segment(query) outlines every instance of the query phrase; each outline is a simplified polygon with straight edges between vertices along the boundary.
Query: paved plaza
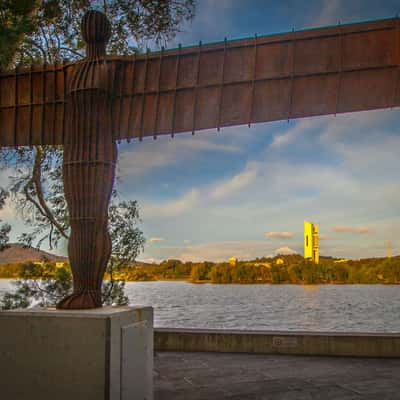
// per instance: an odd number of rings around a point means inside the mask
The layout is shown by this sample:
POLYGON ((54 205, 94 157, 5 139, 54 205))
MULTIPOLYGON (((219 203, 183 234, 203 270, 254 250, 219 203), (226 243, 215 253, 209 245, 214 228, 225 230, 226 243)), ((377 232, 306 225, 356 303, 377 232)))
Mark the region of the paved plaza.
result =
POLYGON ((157 352, 155 358, 155 400, 198 400, 203 399, 258 400, 362 400, 400 400, 400 359, 374 359, 333 357, 289 356, 217 353, 157 352))

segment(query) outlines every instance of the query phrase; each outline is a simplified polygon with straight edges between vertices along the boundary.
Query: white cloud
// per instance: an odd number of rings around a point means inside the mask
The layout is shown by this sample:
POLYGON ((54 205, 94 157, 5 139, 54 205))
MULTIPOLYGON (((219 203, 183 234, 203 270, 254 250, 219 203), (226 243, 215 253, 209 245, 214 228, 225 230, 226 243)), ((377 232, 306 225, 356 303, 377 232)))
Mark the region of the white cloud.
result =
POLYGON ((304 136, 308 133, 310 129, 315 129, 318 125, 322 125, 326 121, 327 117, 322 117, 314 119, 309 118, 300 120, 295 122, 295 125, 289 127, 285 132, 281 133, 275 135, 272 142, 269 146, 273 149, 281 148, 290 144, 296 141, 299 137, 304 136))
POLYGON ((215 200, 220 200, 233 194, 243 189, 255 181, 258 173, 258 167, 256 163, 249 163, 243 171, 229 179, 215 185, 208 195, 210 199, 215 200))
POLYGON ((0 219, 9 221, 15 218, 16 218, 16 212, 12 204, 12 202, 9 197, 5 202, 5 203, 4 207, 0 210, 0 219))
POLYGON ((152 244, 157 243, 163 242, 167 241, 163 238, 157 237, 153 237, 149 239, 148 242, 152 244))
POLYGON ((278 255, 284 255, 295 254, 298 252, 287 246, 283 246, 275 250, 275 254, 278 255))
MULTIPOLYGON (((0 209, 0 219, 6 220, 10 220, 16 217, 16 213, 11 200, 9 196, 5 201, 5 203, 2 209, 0 209)), ((0 188, 7 188, 9 185, 10 181, 10 177, 14 175, 16 172, 8 168, 0 171, 0 188)))
POLYGON ((141 152, 136 150, 132 151, 125 151, 121 153, 118 162, 118 171, 120 176, 124 179, 128 177, 144 175, 146 173, 154 169, 175 163, 176 161, 172 153, 155 151, 150 155, 148 151, 141 152))
POLYGON ((265 233, 265 236, 271 238, 289 239, 294 237, 294 233, 285 231, 279 232, 274 231, 270 231, 270 232, 265 233))
POLYGON ((183 213, 194 208, 200 199, 200 195, 198 190, 193 189, 186 193, 180 198, 176 200, 163 203, 152 203, 146 203, 142 206, 142 210, 143 218, 148 218, 173 217, 183 213))
POLYGON ((157 264, 161 262, 162 260, 155 258, 151 257, 147 258, 140 258, 140 256, 137 260, 137 261, 151 264, 157 264))
POLYGON ((395 123, 398 117, 398 109, 386 109, 384 110, 374 110, 342 114, 338 114, 337 117, 330 116, 324 117, 325 123, 320 133, 320 138, 322 143, 331 144, 339 144, 345 142, 355 144, 354 140, 356 140, 363 145, 368 145, 367 138, 370 139, 381 137, 381 133, 389 128, 385 124, 389 122, 395 123))
POLYGON ((314 18, 312 22, 314 26, 320 26, 331 25, 338 22, 343 11, 342 0, 323 0, 323 5, 319 15, 314 18))
POLYGON ((136 177, 144 175, 156 169, 181 163, 186 163, 195 158, 199 153, 206 152, 214 152, 235 153, 241 151, 241 147, 237 144, 222 141, 217 138, 215 134, 210 134, 205 132, 200 135, 195 136, 184 134, 174 140, 167 137, 161 137, 156 141, 150 140, 146 140, 122 147, 118 162, 118 171, 120 176, 125 179, 129 177, 136 177))
POLYGON ((261 257, 274 252, 274 246, 263 241, 246 240, 248 241, 236 241, 208 243, 186 246, 166 246, 160 249, 158 254, 160 259, 173 258, 181 259, 183 261, 191 261, 196 262, 208 260, 209 261, 219 261, 217 262, 227 261, 231 256, 241 260, 248 260, 257 257, 261 257))
POLYGON ((350 226, 339 225, 332 228, 332 230, 338 233, 345 233, 364 234, 371 234, 372 232, 370 228, 366 227, 356 227, 350 226))
POLYGON ((171 217, 179 215, 191 210, 192 210, 202 202, 208 203, 211 201, 219 201, 240 191, 252 183, 253 183, 257 176, 258 168, 256 163, 248 163, 244 169, 244 170, 232 177, 204 187, 200 189, 194 188, 185 193, 179 198, 175 200, 161 203, 155 203, 151 204, 147 203, 142 207, 144 216, 148 218, 171 217))

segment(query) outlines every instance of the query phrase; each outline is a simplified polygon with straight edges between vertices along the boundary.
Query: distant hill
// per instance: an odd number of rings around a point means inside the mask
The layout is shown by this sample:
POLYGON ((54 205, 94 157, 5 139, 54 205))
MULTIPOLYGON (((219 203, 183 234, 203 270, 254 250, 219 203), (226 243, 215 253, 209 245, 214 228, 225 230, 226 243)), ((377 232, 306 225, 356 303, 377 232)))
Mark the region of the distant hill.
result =
POLYGON ((66 257, 59 256, 40 250, 30 247, 25 247, 21 244, 13 243, 8 245, 10 246, 0 253, 0 264, 19 263, 29 261, 35 262, 36 261, 42 261, 44 257, 50 261, 58 262, 62 262, 67 261, 66 257))
POLYGON ((154 264, 150 263, 141 261, 134 261, 131 265, 131 266, 138 267, 152 267, 157 264, 153 263, 154 264))

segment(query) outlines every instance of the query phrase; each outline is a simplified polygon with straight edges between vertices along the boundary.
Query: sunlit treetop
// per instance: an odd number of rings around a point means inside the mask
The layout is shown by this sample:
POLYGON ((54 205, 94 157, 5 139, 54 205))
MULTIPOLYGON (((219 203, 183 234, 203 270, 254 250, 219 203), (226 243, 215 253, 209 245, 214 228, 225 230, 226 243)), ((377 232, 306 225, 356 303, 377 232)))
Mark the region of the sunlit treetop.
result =
POLYGON ((107 0, 101 1, 79 0, 21 0, 17 2, 10 0, 3 0, 0 4, 0 67, 9 68, 19 64, 29 64, 37 62, 57 63, 64 59, 75 60, 83 57, 85 45, 81 35, 81 20, 86 11, 92 9, 104 12, 110 21, 112 26, 111 36, 107 49, 108 53, 125 55, 140 51, 151 41, 157 45, 162 45, 174 37, 184 22, 192 19, 195 9, 195 0, 167 0, 163 1, 145 0, 107 0))

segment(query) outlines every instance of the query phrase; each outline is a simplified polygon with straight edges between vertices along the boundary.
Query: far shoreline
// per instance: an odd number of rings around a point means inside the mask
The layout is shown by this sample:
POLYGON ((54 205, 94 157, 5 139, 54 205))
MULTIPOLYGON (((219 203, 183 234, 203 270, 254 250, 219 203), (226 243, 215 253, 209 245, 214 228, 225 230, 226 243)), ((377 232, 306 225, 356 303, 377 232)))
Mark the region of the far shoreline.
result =
MULTIPOLYGON (((199 285, 208 284, 219 286, 226 285, 269 285, 273 286, 286 285, 309 286, 339 285, 343 286, 348 285, 350 286, 355 285, 371 285, 394 286, 400 285, 400 282, 393 282, 389 283, 383 282, 373 282, 369 283, 357 282, 324 282, 314 283, 292 282, 237 282, 223 283, 208 281, 192 281, 185 279, 168 279, 146 280, 131 280, 115 279, 115 281, 120 281, 128 283, 137 283, 160 282, 183 282, 195 285, 199 285)), ((21 278, 15 277, 11 278, 7 277, 0 277, 0 281, 16 281, 21 280, 21 278)), ((103 280, 108 282, 108 279, 103 280)))

